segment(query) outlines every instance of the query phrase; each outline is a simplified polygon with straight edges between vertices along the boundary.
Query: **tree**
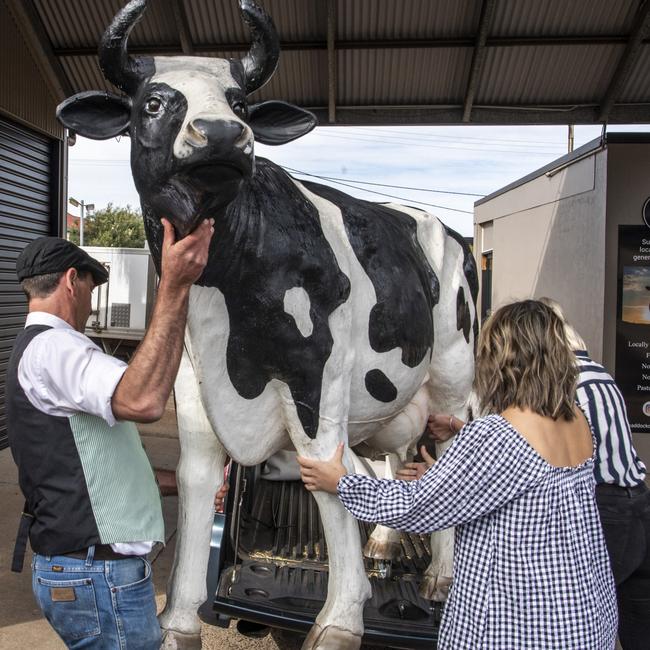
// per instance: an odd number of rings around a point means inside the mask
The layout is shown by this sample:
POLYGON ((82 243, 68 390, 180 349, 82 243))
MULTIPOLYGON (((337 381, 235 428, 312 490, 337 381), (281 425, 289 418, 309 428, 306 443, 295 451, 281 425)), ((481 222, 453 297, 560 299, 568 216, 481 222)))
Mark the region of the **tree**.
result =
MULTIPOLYGON (((144 246, 145 238, 143 220, 139 210, 134 210, 128 205, 124 207, 115 206, 110 202, 106 208, 97 211, 84 219, 84 246, 129 247, 140 248, 144 246)), ((68 239, 79 245, 79 230, 76 225, 68 230, 68 239)))

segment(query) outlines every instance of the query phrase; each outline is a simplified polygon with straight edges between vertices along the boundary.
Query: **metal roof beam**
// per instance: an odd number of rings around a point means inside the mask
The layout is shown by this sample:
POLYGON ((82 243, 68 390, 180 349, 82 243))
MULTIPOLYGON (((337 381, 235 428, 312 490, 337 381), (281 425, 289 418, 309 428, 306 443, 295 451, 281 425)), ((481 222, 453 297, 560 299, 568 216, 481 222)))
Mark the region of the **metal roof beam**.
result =
MULTIPOLYGON (((413 39, 363 40, 336 41, 336 50, 347 50, 366 49, 370 50, 401 49, 470 48, 475 46, 477 40, 471 36, 461 38, 413 39)), ((578 45, 618 45, 628 43, 628 38, 624 35, 594 35, 588 36, 570 36, 528 37, 492 37, 486 39, 485 47, 508 47, 578 45)), ((247 52, 250 48, 250 42, 234 43, 198 43, 193 45, 194 52, 247 52)), ((178 43, 153 45, 129 46, 129 52, 133 54, 175 54, 183 52, 178 43)), ((327 50, 327 41, 295 41, 280 43, 281 51, 298 51, 327 50)), ((82 56, 97 55, 96 47, 67 47, 54 50, 56 56, 82 56)), ((650 43, 650 39, 642 39, 644 44, 650 43)))
MULTIPOLYGON (((459 124, 463 114, 463 106, 404 106, 343 107, 339 105, 337 109, 337 125, 403 125, 407 123, 411 125, 434 125, 459 124)), ((507 125, 512 124, 598 124, 598 106, 594 104, 589 106, 570 107, 516 106, 474 106, 472 112, 472 123, 477 124, 507 125)), ((640 104, 617 105, 612 108, 609 122, 619 124, 650 123, 650 103, 640 104)), ((328 112, 326 107, 308 107, 317 117, 321 126, 328 125, 328 112)))
POLYGON ((336 0, 328 0, 327 11, 327 18, 328 22, 327 37, 328 69, 328 120, 330 124, 336 124, 336 96, 337 74, 336 47, 335 39, 336 35, 336 0))
POLYGON ((191 39, 188 20, 182 0, 167 0, 167 7, 173 19, 174 24, 178 29, 181 48, 183 55, 194 55, 194 47, 191 39))
POLYGON ((486 55, 486 45, 488 32, 492 22, 496 0, 483 0, 475 44, 470 68, 470 72, 465 96, 462 120, 464 122, 469 122, 475 95, 480 79, 486 55))
POLYGON ((650 0, 644 0, 638 10, 634 20, 634 27, 627 42, 624 52, 610 81, 609 85, 601 103, 598 118, 598 122, 607 122, 612 109, 631 73, 640 53, 647 30, 650 16, 650 0))
POLYGON ((60 102, 67 97, 74 94, 74 90, 52 48, 50 40, 36 8, 33 0, 6 0, 6 4, 16 20, 23 35, 56 101, 60 102))

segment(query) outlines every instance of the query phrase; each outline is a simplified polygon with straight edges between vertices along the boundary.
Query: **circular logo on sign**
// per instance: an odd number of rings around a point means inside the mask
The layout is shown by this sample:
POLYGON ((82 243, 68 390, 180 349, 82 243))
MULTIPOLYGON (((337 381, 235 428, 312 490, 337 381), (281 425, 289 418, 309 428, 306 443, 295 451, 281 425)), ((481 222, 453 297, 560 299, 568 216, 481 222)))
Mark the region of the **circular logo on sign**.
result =
POLYGON ((645 225, 650 228, 650 198, 648 198, 645 202, 642 209, 642 215, 645 225))
POLYGON ((642 410, 644 414, 645 415, 649 417, 650 417, 650 401, 643 403, 643 405, 642 410))

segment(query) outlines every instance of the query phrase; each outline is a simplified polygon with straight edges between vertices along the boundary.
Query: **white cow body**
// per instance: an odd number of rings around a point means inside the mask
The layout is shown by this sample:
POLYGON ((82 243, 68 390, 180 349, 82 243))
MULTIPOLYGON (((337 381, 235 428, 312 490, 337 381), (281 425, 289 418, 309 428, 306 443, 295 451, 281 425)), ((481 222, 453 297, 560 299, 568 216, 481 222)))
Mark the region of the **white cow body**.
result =
MULTIPOLYGON (((204 600, 214 493, 221 484, 226 453, 244 466, 259 463, 280 449, 293 447, 305 457, 330 458, 339 441, 407 459, 431 411, 444 411, 463 417, 473 375, 473 346, 476 329, 476 269, 466 244, 435 218, 411 207, 369 204, 323 186, 291 179, 279 166, 254 156, 254 141, 277 146, 309 133, 318 122, 313 114, 279 100, 253 104, 247 99, 273 76, 280 55, 279 39, 270 16, 253 0, 238 0, 243 20, 250 26, 251 49, 240 58, 131 56, 128 52, 128 35, 145 13, 147 0, 131 0, 117 14, 101 39, 98 53, 102 72, 123 94, 84 92, 63 101, 56 112, 63 125, 81 135, 101 140, 128 134, 131 138, 131 166, 142 207, 146 235, 157 270, 161 269, 163 233, 161 219, 168 218, 181 238, 194 230, 201 219, 216 218, 207 266, 191 292, 184 354, 176 384, 181 459, 178 471, 180 502, 178 543, 166 608, 161 616, 166 648, 197 647, 200 625, 195 611, 204 600)), ((315 493, 327 538, 330 562, 328 598, 303 648, 357 648, 363 631, 362 610, 370 592, 361 557, 357 524, 334 495, 315 493)), ((450 577, 447 560, 431 568, 431 581, 450 577)))
MULTIPOLYGON (((368 448, 395 453, 402 462, 407 461, 432 409, 452 412, 462 418, 473 375, 473 340, 467 341, 456 327, 456 295, 460 286, 468 297, 472 292, 463 271, 464 251, 435 217, 414 209, 390 205, 416 219, 419 241, 441 285, 440 299, 434 310, 435 341, 431 356, 412 369, 402 363, 399 349, 380 354, 371 348, 368 337, 368 319, 376 300, 375 290, 349 243, 338 207, 293 181, 303 194, 318 207, 322 228, 342 270, 350 279, 350 297, 329 316, 334 342, 330 356, 325 364, 318 433, 313 439, 304 434, 288 385, 273 378, 256 399, 242 398, 229 380, 226 358, 230 323, 224 295, 216 287, 192 287, 186 335, 186 350, 176 388, 182 456, 178 474, 180 500, 178 548, 165 611, 160 619, 163 628, 193 636, 200 630, 196 609, 206 599, 205 582, 212 517, 212 499, 221 482, 223 460, 226 454, 242 465, 258 464, 279 450, 293 447, 304 456, 328 459, 341 439, 353 447, 364 441, 368 448), (387 405, 370 397, 362 380, 369 367, 384 369, 398 389, 398 398, 387 405)), ((330 558, 329 597, 304 648, 356 648, 363 632, 362 609, 371 591, 364 571, 357 525, 335 496, 315 494, 324 523, 330 558)), ((296 291, 283 302, 304 336, 310 331, 308 297, 296 291)), ((446 548, 446 557, 434 559, 431 580, 451 578, 449 532, 436 546, 446 548)), ((381 543, 392 538, 379 529, 374 537, 381 543)), ((183 635, 168 635, 168 647, 173 647, 183 635)))

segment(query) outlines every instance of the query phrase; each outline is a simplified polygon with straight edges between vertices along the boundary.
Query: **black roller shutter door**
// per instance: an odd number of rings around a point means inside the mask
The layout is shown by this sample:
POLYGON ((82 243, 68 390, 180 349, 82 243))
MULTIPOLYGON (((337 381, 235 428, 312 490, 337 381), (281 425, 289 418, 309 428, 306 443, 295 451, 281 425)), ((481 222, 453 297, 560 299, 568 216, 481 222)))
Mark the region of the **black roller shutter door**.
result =
POLYGON ((15 264, 17 256, 27 243, 41 235, 56 234, 55 208, 58 178, 58 142, 0 117, 0 449, 7 447, 7 431, 5 401, 5 385, 7 365, 15 337, 24 325, 27 309, 27 303, 15 276, 15 264))

